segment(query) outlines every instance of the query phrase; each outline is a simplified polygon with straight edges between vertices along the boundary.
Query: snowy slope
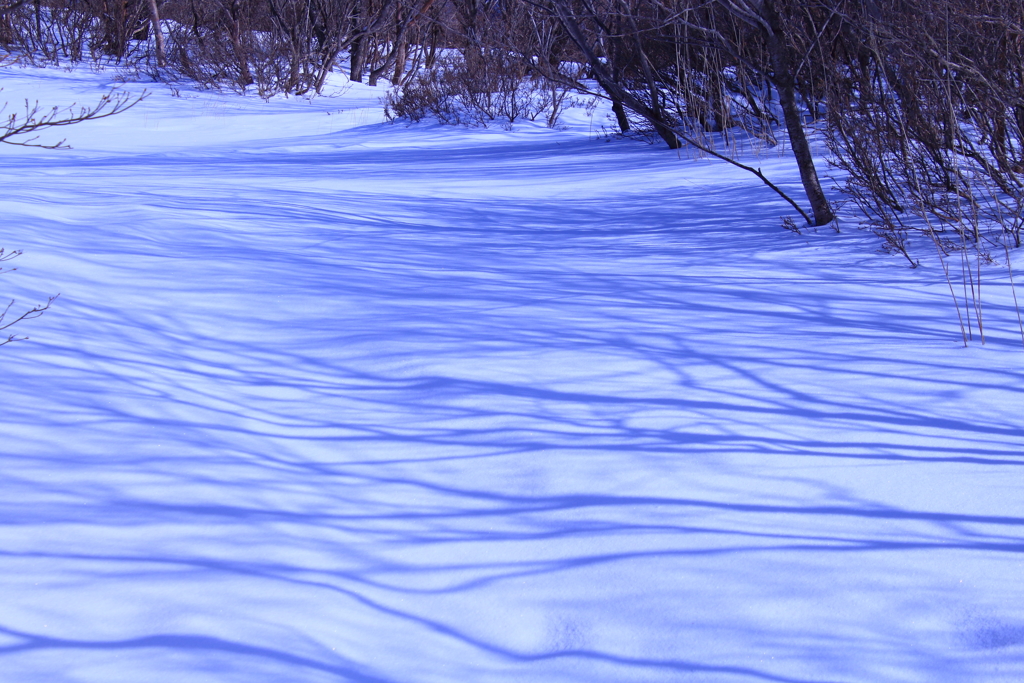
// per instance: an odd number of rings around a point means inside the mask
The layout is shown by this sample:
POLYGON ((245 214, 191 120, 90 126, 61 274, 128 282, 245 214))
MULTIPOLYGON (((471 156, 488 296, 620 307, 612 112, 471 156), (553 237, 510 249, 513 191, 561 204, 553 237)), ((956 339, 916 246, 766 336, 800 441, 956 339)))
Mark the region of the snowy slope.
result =
MULTIPOLYGON (((778 227, 786 206, 742 171, 628 141, 603 142, 580 109, 559 132, 524 123, 511 132, 381 124, 380 91, 357 85, 333 98, 261 100, 157 86, 149 99, 125 115, 66 129, 73 151, 3 149, 0 247, 25 250, 17 272, 0 278, 0 293, 28 304, 62 293, 52 312, 20 329, 33 340, 0 348, 0 680, 16 682, 237 682, 1016 681, 1024 679, 1024 355, 1004 275, 992 268, 985 290, 988 343, 963 348, 946 285, 936 262, 911 271, 862 233, 793 235, 778 227)), ((4 97, 56 103, 96 100, 114 73, 6 70, 4 97)), ((784 161, 766 159, 763 167, 795 188, 796 175, 784 161)))

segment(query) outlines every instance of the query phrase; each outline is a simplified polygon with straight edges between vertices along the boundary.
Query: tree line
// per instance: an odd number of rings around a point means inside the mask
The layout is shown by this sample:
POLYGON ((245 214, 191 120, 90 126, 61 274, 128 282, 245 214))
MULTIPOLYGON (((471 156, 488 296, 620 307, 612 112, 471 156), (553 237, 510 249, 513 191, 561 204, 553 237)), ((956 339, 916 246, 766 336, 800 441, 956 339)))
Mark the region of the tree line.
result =
POLYGON ((906 245, 910 235, 925 236, 944 257, 971 249, 983 261, 999 250, 1020 246, 1024 217, 1024 4, 1017 0, 0 0, 0 46, 42 61, 111 60, 139 68, 158 78, 185 78, 204 86, 255 91, 262 95, 320 93, 332 72, 343 69, 353 81, 394 84, 386 99, 391 116, 415 120, 428 116, 454 124, 543 117, 551 126, 574 93, 608 99, 619 130, 648 132, 673 150, 686 145, 745 168, 786 199, 811 227, 832 224, 836 210, 822 184, 810 141, 822 139, 844 179, 844 193, 891 250, 916 263, 906 245), (768 147, 784 144, 799 168, 804 197, 792 197, 736 152, 753 143, 768 147))

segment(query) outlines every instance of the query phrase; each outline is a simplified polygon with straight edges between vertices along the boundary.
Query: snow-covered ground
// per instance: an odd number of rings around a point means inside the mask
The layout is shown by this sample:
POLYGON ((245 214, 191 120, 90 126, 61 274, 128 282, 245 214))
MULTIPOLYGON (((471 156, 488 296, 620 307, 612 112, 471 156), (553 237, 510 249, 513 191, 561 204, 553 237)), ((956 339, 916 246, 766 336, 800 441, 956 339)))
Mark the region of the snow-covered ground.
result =
MULTIPOLYGON (((752 177, 717 161, 679 159, 674 151, 595 135, 606 120, 575 109, 562 131, 525 123, 512 131, 381 124, 380 90, 355 85, 337 98, 261 100, 157 85, 148 100, 122 116, 64 129, 73 151, 1 149, 0 246, 24 250, 18 272, 0 277, 0 295, 32 305, 60 291, 52 312, 18 328, 33 339, 0 348, 0 679, 17 683, 509 682, 740 681, 1018 681, 1024 679, 1024 358, 1004 273, 992 267, 985 285, 987 344, 963 348, 947 287, 934 258, 912 271, 861 231, 796 235, 779 228, 788 207, 752 177)), ((8 101, 94 102, 116 74, 8 69, 0 75, 8 101)), ((797 188, 789 162, 767 159, 764 169, 797 188)))

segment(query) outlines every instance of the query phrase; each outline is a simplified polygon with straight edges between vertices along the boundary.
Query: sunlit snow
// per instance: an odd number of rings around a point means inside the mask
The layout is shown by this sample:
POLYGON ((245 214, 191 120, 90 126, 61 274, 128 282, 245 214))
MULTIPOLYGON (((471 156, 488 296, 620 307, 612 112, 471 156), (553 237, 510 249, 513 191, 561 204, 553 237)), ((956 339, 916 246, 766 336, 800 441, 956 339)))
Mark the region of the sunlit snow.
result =
MULTIPOLYGON (((1005 270, 989 267, 983 292, 987 342, 963 346, 946 283, 934 258, 913 271, 853 224, 796 235, 779 227, 788 206, 751 176, 726 164, 602 135, 607 113, 572 109, 559 130, 528 123, 479 129, 383 123, 380 88, 337 83, 336 96, 271 100, 150 84, 150 98, 123 115, 64 129, 71 151, 3 148, 0 246, 25 252, 0 280, 0 296, 28 306, 60 292, 51 312, 17 328, 32 339, 0 348, 0 680, 16 683, 515 682, 736 681, 1024 681, 1024 355, 1005 270)), ((115 83, 117 71, 3 70, 4 99, 91 103, 115 83)), ((786 157, 769 156, 757 163, 796 193, 799 177, 786 157)))

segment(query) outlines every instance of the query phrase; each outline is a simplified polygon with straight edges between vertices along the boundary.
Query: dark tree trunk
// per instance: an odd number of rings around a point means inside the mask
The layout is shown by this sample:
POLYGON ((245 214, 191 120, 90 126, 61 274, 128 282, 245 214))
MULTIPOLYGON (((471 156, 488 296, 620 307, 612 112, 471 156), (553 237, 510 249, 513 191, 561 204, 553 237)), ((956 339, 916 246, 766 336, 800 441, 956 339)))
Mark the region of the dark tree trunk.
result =
POLYGON ((392 83, 397 84, 401 83, 405 71, 407 59, 407 44, 403 38, 400 38, 395 51, 394 70, 392 83))
POLYGON ((820 185, 808 139, 803 125, 802 116, 793 86, 777 86, 781 105, 793 153, 797 163, 803 186, 811 206, 814 219, 814 225, 819 226, 829 224, 835 217, 827 198, 820 185))
POLYGON ((815 226, 825 225, 833 221, 835 217, 828 200, 821 187, 804 125, 796 88, 796 76, 791 51, 785 39, 784 28, 780 19, 769 1, 764 3, 763 12, 768 25, 767 36, 773 71, 772 81, 777 90, 792 151, 796 161, 804 189, 810 203, 815 226))
POLYGON ((670 149, 679 149, 682 144, 676 132, 664 116, 664 111, 656 100, 648 105, 615 80, 602 59, 598 57, 593 46, 586 37, 571 13, 564 0, 554 0, 551 4, 560 23, 572 40, 585 56, 594 77, 612 101, 629 108, 650 123, 658 134, 666 143, 670 149))
POLYGON ((354 82, 362 82, 363 77, 365 54, 365 41, 363 35, 359 35, 352 42, 350 50, 350 80, 354 82))
POLYGON ((630 124, 621 100, 613 99, 612 102, 612 108, 621 132, 624 133, 629 132, 630 128, 630 124))

